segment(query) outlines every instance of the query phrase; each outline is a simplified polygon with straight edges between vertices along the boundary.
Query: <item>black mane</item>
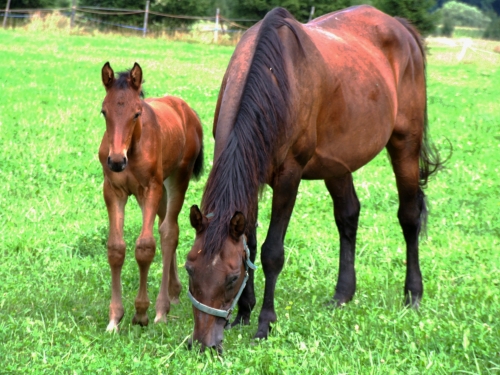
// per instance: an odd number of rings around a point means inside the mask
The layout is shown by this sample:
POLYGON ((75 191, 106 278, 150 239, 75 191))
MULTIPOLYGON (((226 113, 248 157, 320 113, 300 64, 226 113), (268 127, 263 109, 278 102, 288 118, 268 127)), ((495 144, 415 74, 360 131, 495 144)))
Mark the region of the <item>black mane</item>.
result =
POLYGON ((286 129, 289 123, 289 110, 290 84, 286 73, 284 57, 284 47, 278 33, 279 27, 286 26, 295 34, 298 43, 300 44, 296 30, 290 21, 294 17, 283 8, 274 8, 263 20, 258 34, 253 57, 242 94, 236 119, 224 149, 219 156, 210 173, 202 200, 202 210, 204 214, 213 214, 205 235, 205 256, 210 257, 219 252, 228 235, 230 218, 238 211, 243 213, 248 223, 255 224, 259 187, 266 182, 280 138, 286 136, 286 129))
MULTIPOLYGON (((118 77, 114 82, 114 84, 113 84, 116 88, 121 90, 130 88, 130 70, 126 71, 117 73, 118 77)), ((140 97, 144 99, 144 90, 143 92, 142 87, 141 85, 140 97)))

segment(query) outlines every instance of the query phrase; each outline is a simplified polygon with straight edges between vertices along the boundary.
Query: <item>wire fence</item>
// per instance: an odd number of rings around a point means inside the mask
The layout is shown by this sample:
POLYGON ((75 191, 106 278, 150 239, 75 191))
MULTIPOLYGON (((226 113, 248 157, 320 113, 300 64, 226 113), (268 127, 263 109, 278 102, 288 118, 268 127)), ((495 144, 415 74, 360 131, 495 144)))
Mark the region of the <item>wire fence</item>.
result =
POLYGON ((39 9, 12 9, 6 8, 0 15, 3 19, 3 27, 18 27, 23 26, 33 18, 55 13, 56 12, 70 19, 71 28, 76 27, 116 32, 127 31, 155 36, 180 32, 213 33, 213 37, 216 42, 220 34, 240 34, 258 20, 248 19, 230 19, 220 15, 219 8, 213 16, 195 16, 168 14, 150 10, 148 0, 144 9, 124 9, 89 6, 75 6, 63 8, 39 9))

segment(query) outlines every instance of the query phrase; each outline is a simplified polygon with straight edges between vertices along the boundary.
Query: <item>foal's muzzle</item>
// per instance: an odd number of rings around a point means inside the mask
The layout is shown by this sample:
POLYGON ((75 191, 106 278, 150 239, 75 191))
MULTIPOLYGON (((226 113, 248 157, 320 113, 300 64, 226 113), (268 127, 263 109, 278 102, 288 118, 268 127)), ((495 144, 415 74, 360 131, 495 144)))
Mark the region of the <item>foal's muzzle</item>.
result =
POLYGON ((128 161, 126 157, 122 157, 117 160, 112 159, 109 155, 107 159, 107 164, 110 169, 114 172, 121 172, 126 168, 128 161))

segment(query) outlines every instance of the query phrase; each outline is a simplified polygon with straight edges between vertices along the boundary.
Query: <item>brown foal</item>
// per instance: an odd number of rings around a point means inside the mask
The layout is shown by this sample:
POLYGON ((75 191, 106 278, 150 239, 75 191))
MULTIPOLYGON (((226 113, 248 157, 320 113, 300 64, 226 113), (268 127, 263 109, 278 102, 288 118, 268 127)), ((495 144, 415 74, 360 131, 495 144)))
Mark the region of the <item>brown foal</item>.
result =
POLYGON ((141 208, 143 219, 142 229, 136 243, 135 254, 140 273, 140 286, 135 302, 136 312, 132 322, 145 327, 148 323, 147 309, 150 303, 147 291, 147 275, 157 247, 153 234, 153 224, 158 214, 163 264, 163 272, 159 294, 156 303, 156 313, 155 322, 166 322, 171 302, 177 303, 181 287, 177 272, 176 251, 179 235, 178 216, 183 204, 189 181, 193 175, 198 177, 202 170, 203 158, 202 126, 197 115, 182 99, 170 96, 142 100, 142 69, 136 62, 129 72, 120 73, 116 79, 110 64, 106 63, 102 69, 102 79, 106 92, 102 107, 102 113, 106 122, 106 129, 99 150, 99 157, 104 173, 104 197, 109 217, 108 259, 111 270, 112 284, 112 293, 107 331, 118 331, 118 325, 124 314, 121 291, 121 272, 125 257, 126 247, 123 237, 124 209, 130 195, 134 195, 141 208))

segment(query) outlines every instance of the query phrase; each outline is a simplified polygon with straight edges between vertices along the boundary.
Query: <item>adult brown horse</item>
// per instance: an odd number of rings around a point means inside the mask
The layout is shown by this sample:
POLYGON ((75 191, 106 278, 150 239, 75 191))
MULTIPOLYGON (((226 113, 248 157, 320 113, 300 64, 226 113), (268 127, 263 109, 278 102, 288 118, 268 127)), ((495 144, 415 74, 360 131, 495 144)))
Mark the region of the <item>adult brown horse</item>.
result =
POLYGON ((301 179, 323 179, 333 200, 334 216, 340 239, 340 267, 333 303, 342 304, 352 299, 356 284, 354 264, 356 235, 360 205, 353 186, 352 172, 369 162, 385 147, 391 158, 399 196, 398 216, 407 246, 407 270, 404 291, 407 304, 417 305, 424 292, 418 258, 418 239, 421 225, 425 220, 425 202, 422 190, 431 174, 440 166, 439 159, 427 142, 426 88, 424 47, 416 30, 405 20, 393 18, 369 6, 358 6, 323 16, 307 24, 300 24, 285 9, 277 8, 268 13, 264 19, 246 32, 235 50, 222 82, 214 120, 215 153, 213 166, 202 199, 201 211, 195 206, 191 207, 190 220, 196 231, 195 243, 187 257, 186 268, 189 274, 189 295, 193 303, 195 325, 193 339, 201 342, 202 346, 220 348, 224 328, 239 292, 238 313, 233 324, 248 324, 251 311, 255 304, 252 263, 256 253, 256 224, 259 187, 267 183, 273 190, 272 211, 269 229, 262 247, 261 260, 265 276, 265 289, 256 338, 267 338, 271 323, 277 320, 274 305, 275 284, 284 263, 283 242, 301 179), (244 291, 240 291, 248 271, 250 275, 244 291), (246 239, 249 247, 250 263, 246 254, 246 239))
POLYGON ((124 314, 121 293, 121 270, 124 262, 126 246, 123 239, 124 209, 130 194, 135 196, 142 210, 143 222, 141 233, 136 243, 135 256, 139 266, 140 276, 139 291, 135 301, 136 313, 132 323, 144 326, 148 324, 147 310, 150 303, 147 292, 147 279, 149 268, 155 253, 156 243, 152 232, 156 214, 158 215, 163 264, 162 280, 156 306, 155 322, 166 321, 171 302, 177 302, 181 287, 177 272, 176 251, 179 236, 178 217, 191 176, 198 177, 202 171, 203 157, 202 127, 198 116, 182 99, 171 96, 142 100, 142 69, 136 62, 130 72, 119 73, 117 79, 110 65, 106 63, 102 69, 102 81, 106 90, 106 96, 101 107, 106 123, 106 129, 99 150, 99 157, 104 173, 104 197, 109 217, 108 260, 111 268, 112 286, 108 331, 118 331, 118 325, 124 314))

